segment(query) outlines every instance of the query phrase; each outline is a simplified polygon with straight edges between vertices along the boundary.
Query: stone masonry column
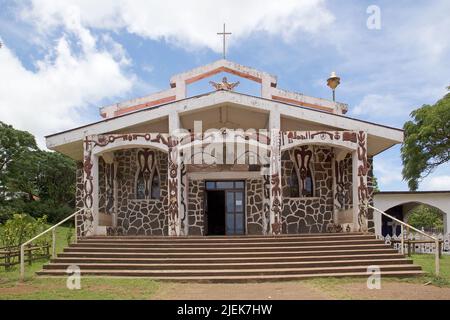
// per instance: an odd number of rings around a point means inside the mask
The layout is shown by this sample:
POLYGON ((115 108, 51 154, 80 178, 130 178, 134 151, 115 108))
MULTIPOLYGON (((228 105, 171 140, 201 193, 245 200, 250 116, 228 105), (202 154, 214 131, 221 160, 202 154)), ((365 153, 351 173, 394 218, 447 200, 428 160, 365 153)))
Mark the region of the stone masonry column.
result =
POLYGON ((181 168, 182 170, 180 151, 178 147, 179 142, 177 134, 180 127, 180 122, 178 113, 176 111, 172 111, 169 115, 169 125, 168 158, 168 212, 169 228, 168 232, 169 236, 180 236, 185 230, 181 228, 181 211, 180 213, 181 205, 181 168))
POLYGON ((170 137, 169 140, 168 163, 168 212, 169 228, 168 232, 169 236, 177 236, 181 234, 180 225, 179 202, 180 190, 179 186, 180 182, 180 176, 179 153, 178 149, 176 146, 176 140, 174 137, 170 137))
POLYGON ((357 135, 357 150, 352 153, 352 168, 353 190, 353 216, 354 230, 352 231, 368 232, 368 211, 367 207, 369 199, 369 194, 367 182, 367 178, 369 169, 367 155, 367 134, 363 131, 359 131, 357 135))
POLYGON ((272 235, 276 235, 281 234, 282 230, 281 218, 282 206, 281 181, 281 150, 280 113, 277 107, 270 111, 269 122, 270 146, 270 163, 269 167, 270 183, 270 226, 269 230, 272 235))
POLYGON ((98 225, 99 219, 98 212, 99 194, 98 190, 99 183, 98 156, 92 154, 92 151, 90 147, 90 143, 87 137, 85 141, 86 146, 84 150, 83 171, 83 199, 84 211, 80 218, 82 220, 77 223, 77 229, 78 236, 83 237, 98 234, 98 225))

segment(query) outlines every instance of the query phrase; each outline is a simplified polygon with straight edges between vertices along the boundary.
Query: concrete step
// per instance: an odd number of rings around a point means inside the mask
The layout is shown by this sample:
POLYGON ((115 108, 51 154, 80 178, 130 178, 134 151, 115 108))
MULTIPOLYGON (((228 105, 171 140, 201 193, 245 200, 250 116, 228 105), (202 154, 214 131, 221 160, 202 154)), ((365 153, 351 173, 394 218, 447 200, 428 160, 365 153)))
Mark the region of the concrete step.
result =
POLYGON ((186 264, 191 263, 208 263, 206 264, 217 263, 225 264, 234 263, 247 263, 288 262, 301 262, 328 261, 365 260, 375 261, 379 259, 404 259, 404 256, 397 253, 387 253, 385 254, 373 254, 369 255, 365 254, 341 255, 307 256, 288 256, 280 257, 276 256, 256 257, 251 256, 245 257, 221 257, 211 258, 207 256, 196 258, 187 257, 187 258, 168 257, 160 258, 141 258, 119 257, 59 257, 51 260, 50 263, 65 263, 69 264, 78 263, 131 263, 143 264, 147 263, 152 264, 178 264, 182 263, 186 264))
POLYGON ((79 240, 79 243, 162 243, 185 243, 183 244, 194 243, 204 244, 211 243, 230 243, 275 242, 277 243, 303 241, 322 241, 345 240, 372 240, 377 238, 371 234, 365 234, 361 235, 348 233, 350 234, 327 234, 327 236, 320 235, 298 236, 267 236, 263 237, 259 236, 237 237, 154 237, 156 236, 148 237, 137 236, 135 237, 128 236, 124 237, 88 237, 79 240))
POLYGON ((336 249, 330 250, 302 251, 295 251, 283 252, 274 250, 272 251, 248 252, 180 252, 136 252, 132 251, 122 252, 109 252, 101 251, 97 252, 85 251, 79 251, 65 252, 58 254, 58 257, 93 257, 116 258, 122 257, 125 258, 205 258, 242 257, 240 258, 253 257, 283 257, 287 256, 298 257, 324 255, 347 255, 352 254, 367 255, 383 253, 398 253, 395 249, 386 247, 375 249, 348 249, 340 250, 336 249))
POLYGON ((187 241, 185 240, 208 241, 219 240, 228 241, 241 240, 250 241, 254 239, 294 239, 317 238, 323 239, 330 237, 362 237, 360 236, 374 237, 374 235, 370 233, 351 232, 347 233, 317 233, 293 235, 292 234, 272 235, 250 235, 228 236, 178 236, 174 237, 166 236, 144 236, 140 235, 134 236, 91 236, 83 238, 82 240, 108 240, 119 241, 124 240, 151 240, 174 241, 187 241))
MULTIPOLYGON (((232 263, 225 264, 221 263, 179 263, 165 264, 161 263, 157 264, 149 263, 78 263, 77 265, 82 271, 91 270, 205 270, 228 269, 240 270, 245 269, 264 269, 271 268, 281 270, 287 268, 300 268, 323 267, 361 266, 366 266, 375 265, 379 266, 386 265, 401 265, 412 264, 412 260, 404 258, 400 259, 389 259, 367 260, 316 261, 308 262, 254 262, 232 263)), ((67 269, 72 263, 64 263, 56 262, 44 266, 45 270, 63 269, 67 269)))
POLYGON ((263 246, 241 247, 237 246, 229 247, 217 247, 209 248, 211 247, 195 248, 175 248, 171 247, 163 248, 145 247, 147 248, 133 247, 123 247, 119 246, 115 247, 69 247, 64 249, 64 252, 120 252, 124 253, 128 252, 139 253, 193 253, 201 251, 205 253, 234 252, 232 253, 247 252, 268 252, 272 251, 290 253, 288 252, 303 251, 337 250, 374 249, 386 248, 386 245, 382 243, 377 244, 358 244, 334 245, 298 246, 286 246, 270 247, 263 246))
POLYGON ((126 242, 82 242, 70 245, 71 248, 202 248, 200 249, 209 248, 225 248, 242 247, 240 248, 249 247, 279 247, 320 246, 348 245, 369 244, 384 244, 383 241, 375 239, 357 239, 353 240, 335 240, 327 241, 329 240, 317 241, 285 241, 281 243, 274 240, 270 242, 241 242, 243 241, 228 243, 222 243, 212 242, 202 243, 194 242, 196 243, 183 242, 173 243, 169 242, 165 243, 159 243, 149 242, 145 243, 139 242, 140 243, 126 242))
MULTIPOLYGON (((302 268, 248 269, 198 269, 194 270, 186 269, 146 270, 131 270, 121 269, 117 270, 109 269, 96 269, 82 270, 82 275, 97 275, 120 276, 141 276, 154 278, 173 277, 199 277, 236 276, 258 276, 267 275, 271 276, 290 275, 303 275, 312 274, 316 275, 330 273, 359 273, 366 272, 367 277, 367 266, 344 266, 340 267, 318 267, 302 268)), ((379 267, 381 272, 388 271, 421 271, 420 267, 413 264, 405 264, 399 265, 396 264, 392 265, 380 265, 379 267)), ((50 270, 46 269, 38 272, 39 275, 66 275, 66 268, 50 270)))
POLYGON ((371 265, 380 267, 382 276, 411 276, 423 274, 421 269, 395 250, 370 234, 356 233, 344 233, 340 234, 322 234, 270 236, 200 237, 93 237, 85 238, 67 248, 48 264, 38 274, 42 276, 66 276, 67 266, 74 264, 80 267, 83 276, 149 277, 156 280, 207 282, 234 282, 291 280, 317 277, 368 276, 367 269, 371 265))
MULTIPOLYGON (((318 278, 318 277, 322 278, 331 277, 335 278, 344 277, 358 277, 367 278, 367 272, 328 272, 330 273, 313 274, 315 273, 307 274, 279 275, 256 275, 234 276, 210 276, 206 277, 202 276, 194 276, 172 277, 168 276, 160 277, 152 277, 153 280, 158 281, 180 282, 211 283, 237 283, 260 282, 268 282, 291 281, 318 278)), ((381 271, 381 277, 411 277, 424 275, 422 271, 381 271)), ((37 274, 41 276, 54 277, 67 277, 66 273, 47 271, 39 271, 37 274)), ((109 277, 116 276, 125 276, 120 274, 109 274, 103 273, 96 276, 105 276, 109 277)), ((143 277, 140 275, 132 274, 128 277, 143 277)))

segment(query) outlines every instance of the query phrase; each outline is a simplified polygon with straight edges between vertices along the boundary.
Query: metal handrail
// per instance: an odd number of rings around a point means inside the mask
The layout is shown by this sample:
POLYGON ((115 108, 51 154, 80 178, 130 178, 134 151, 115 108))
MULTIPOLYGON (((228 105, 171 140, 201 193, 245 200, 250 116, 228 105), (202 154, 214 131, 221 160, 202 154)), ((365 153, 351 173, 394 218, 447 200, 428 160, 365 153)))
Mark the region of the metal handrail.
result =
MULTIPOLYGON (((25 246, 37 239, 45 234, 50 231, 52 231, 52 258, 56 258, 56 228, 65 222, 74 217, 84 209, 81 209, 70 215, 58 223, 49 228, 33 238, 23 243, 20 247, 20 280, 22 281, 24 280, 25 268, 24 254, 25 250, 25 246)), ((77 236, 76 219, 75 221, 75 236, 76 234, 75 240, 76 242, 77 236)))
POLYGON ((401 225, 401 250, 403 254, 404 252, 404 232, 403 228, 406 227, 407 233, 408 233, 410 229, 433 240, 435 243, 436 248, 435 253, 435 272, 436 276, 439 276, 440 270, 440 259, 439 255, 440 251, 440 246, 439 239, 428 234, 402 221, 371 205, 368 205, 368 207, 395 221, 401 225))

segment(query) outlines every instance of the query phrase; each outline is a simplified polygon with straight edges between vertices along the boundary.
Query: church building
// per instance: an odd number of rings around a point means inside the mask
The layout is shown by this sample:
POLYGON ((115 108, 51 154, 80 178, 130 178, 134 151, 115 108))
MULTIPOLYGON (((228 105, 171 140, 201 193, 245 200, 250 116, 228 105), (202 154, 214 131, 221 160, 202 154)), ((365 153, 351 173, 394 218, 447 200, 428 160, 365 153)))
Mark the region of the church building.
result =
POLYGON ((277 76, 223 59, 212 63, 172 76, 167 90, 100 108, 102 120, 46 137, 47 147, 77 160, 76 205, 80 213, 76 218, 77 233, 80 238, 91 236, 268 236, 323 233, 372 232, 377 228, 373 213, 367 206, 373 202, 373 183, 372 162, 374 156, 403 141, 402 130, 346 116, 348 108, 346 104, 284 90, 278 87, 277 76), (254 96, 238 92, 239 82, 229 82, 225 76, 221 82, 211 82, 211 91, 199 95, 187 96, 188 85, 220 73, 227 73, 237 77, 253 81, 260 85, 260 96, 254 96))

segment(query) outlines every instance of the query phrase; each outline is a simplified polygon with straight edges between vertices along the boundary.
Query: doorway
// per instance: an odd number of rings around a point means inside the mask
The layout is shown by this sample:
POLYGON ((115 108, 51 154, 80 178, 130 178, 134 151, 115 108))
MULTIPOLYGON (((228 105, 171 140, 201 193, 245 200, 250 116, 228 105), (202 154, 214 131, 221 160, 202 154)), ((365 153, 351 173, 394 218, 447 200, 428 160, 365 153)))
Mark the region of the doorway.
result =
POLYGON ((205 186, 205 205, 206 235, 241 235, 245 234, 245 203, 244 199, 245 193, 245 181, 206 181, 205 186))

